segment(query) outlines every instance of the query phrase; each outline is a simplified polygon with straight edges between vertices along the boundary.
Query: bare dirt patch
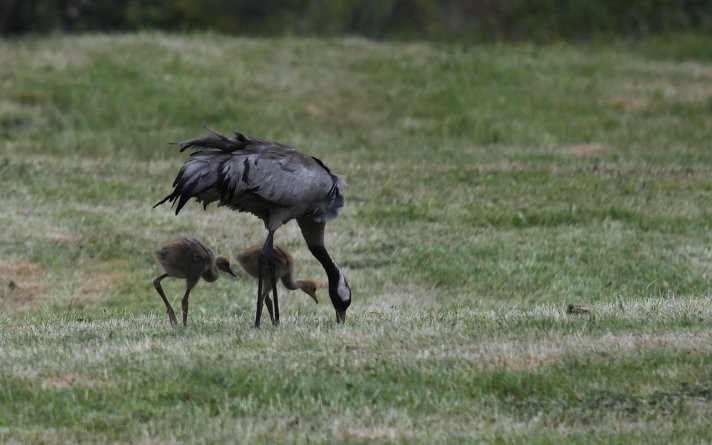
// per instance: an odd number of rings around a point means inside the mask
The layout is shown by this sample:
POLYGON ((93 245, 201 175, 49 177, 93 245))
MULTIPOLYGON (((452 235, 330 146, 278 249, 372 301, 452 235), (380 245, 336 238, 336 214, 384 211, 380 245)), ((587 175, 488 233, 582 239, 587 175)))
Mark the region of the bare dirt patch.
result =
POLYGON ((42 272, 39 266, 35 263, 27 261, 0 261, 0 300, 5 308, 17 310, 26 310, 35 305, 40 298, 41 292, 45 287, 45 283, 41 281, 40 277, 42 272))
POLYGON ((649 101, 646 99, 635 97, 618 96, 614 96, 604 101, 602 105, 607 106, 614 109, 626 111, 638 111, 647 109, 649 106, 649 101))
POLYGON ((124 271, 120 262, 104 262, 94 267, 90 267, 80 271, 76 275, 78 283, 74 297, 78 303, 82 303, 95 302, 103 300, 117 288, 133 279, 128 273, 124 271))

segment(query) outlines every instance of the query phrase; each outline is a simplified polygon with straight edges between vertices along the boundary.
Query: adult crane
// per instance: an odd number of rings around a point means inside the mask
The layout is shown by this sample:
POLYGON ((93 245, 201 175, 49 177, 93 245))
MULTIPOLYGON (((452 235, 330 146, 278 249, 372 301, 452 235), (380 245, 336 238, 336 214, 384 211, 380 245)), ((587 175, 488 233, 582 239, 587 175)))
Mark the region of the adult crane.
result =
POLYGON ((268 233, 259 258, 257 303, 255 325, 259 327, 263 305, 263 269, 266 264, 269 269, 274 300, 275 324, 279 323, 279 310, 273 246, 275 230, 295 218, 311 254, 322 264, 328 279, 329 295, 336 312, 337 324, 345 321, 347 309, 351 302, 351 290, 345 276, 329 254, 324 244, 325 222, 336 218, 345 203, 339 187, 345 185, 342 177, 332 173, 322 161, 282 144, 236 133, 231 138, 210 130, 210 134, 179 143, 180 151, 193 147, 194 151, 180 169, 173 184, 173 192, 155 205, 171 202, 177 214, 192 197, 203 204, 204 210, 212 201, 238 211, 251 213, 263 221, 268 233))

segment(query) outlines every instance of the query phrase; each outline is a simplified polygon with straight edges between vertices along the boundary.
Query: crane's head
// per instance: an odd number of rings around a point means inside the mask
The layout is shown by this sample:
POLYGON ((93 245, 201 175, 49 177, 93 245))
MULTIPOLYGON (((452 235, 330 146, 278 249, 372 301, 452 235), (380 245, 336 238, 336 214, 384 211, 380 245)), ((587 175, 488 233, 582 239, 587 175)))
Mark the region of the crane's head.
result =
POLYGON ((215 263, 218 269, 229 274, 235 278, 237 278, 236 274, 232 271, 230 266, 230 262, 228 258, 224 256, 217 256, 215 259, 215 263))
POLYGON ((329 294, 336 312, 337 323, 343 323, 346 319, 346 311, 351 303, 351 289, 346 279, 340 271, 339 272, 338 280, 330 281, 329 284, 329 294))

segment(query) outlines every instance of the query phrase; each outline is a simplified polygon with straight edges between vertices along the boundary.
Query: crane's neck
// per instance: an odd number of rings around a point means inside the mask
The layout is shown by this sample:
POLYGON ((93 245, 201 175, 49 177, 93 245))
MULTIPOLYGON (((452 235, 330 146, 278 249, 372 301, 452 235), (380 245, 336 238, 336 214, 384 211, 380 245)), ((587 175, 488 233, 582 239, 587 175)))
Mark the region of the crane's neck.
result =
POLYGON ((304 238, 312 254, 322 265, 328 277, 329 289, 329 295, 337 315, 337 322, 344 321, 346 310, 351 303, 351 291, 347 281, 339 268, 329 255, 324 245, 324 237, 325 221, 318 222, 308 217, 302 217, 297 220, 304 238))
POLYGON ((337 310, 345 310, 351 303, 350 288, 343 274, 339 268, 329 255, 326 249, 323 245, 308 246, 312 254, 322 265, 328 277, 329 288, 329 292, 332 303, 337 310))

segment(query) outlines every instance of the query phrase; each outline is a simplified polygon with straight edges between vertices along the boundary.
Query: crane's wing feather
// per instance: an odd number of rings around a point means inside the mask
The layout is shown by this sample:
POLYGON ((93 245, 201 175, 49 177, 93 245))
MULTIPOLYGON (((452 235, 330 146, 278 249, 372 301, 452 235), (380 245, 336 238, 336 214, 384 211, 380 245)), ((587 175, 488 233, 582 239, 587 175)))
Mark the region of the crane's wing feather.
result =
POLYGON ((237 133, 232 139, 214 132, 209 135, 189 140, 180 144, 181 150, 191 147, 198 148, 182 166, 173 184, 174 190, 155 206, 170 201, 176 206, 176 215, 190 198, 195 198, 206 206, 213 201, 237 210, 250 212, 265 220, 275 208, 294 209, 294 217, 309 214, 318 219, 334 219, 345 201, 339 192, 339 185, 343 185, 342 177, 332 174, 323 162, 281 144, 250 137, 237 133))

